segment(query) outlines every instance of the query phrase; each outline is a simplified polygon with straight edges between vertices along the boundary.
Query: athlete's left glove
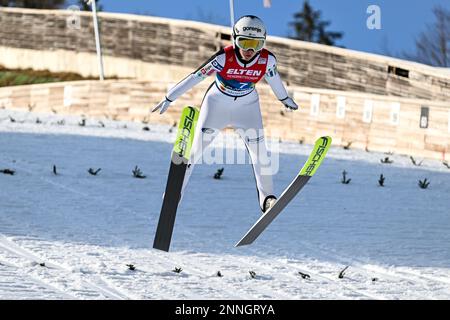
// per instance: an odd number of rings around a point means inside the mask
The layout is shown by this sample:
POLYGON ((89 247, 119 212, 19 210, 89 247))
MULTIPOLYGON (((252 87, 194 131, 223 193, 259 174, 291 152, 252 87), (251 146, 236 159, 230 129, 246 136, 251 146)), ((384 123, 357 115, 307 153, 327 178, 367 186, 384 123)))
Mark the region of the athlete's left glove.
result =
POLYGON ((298 105, 296 104, 292 98, 288 97, 280 101, 284 104, 284 106, 287 108, 291 110, 296 110, 298 109, 298 105))
POLYGON ((154 112, 158 110, 160 110, 160 114, 163 114, 167 109, 172 101, 171 101, 165 97, 156 107, 152 109, 152 112, 154 112))

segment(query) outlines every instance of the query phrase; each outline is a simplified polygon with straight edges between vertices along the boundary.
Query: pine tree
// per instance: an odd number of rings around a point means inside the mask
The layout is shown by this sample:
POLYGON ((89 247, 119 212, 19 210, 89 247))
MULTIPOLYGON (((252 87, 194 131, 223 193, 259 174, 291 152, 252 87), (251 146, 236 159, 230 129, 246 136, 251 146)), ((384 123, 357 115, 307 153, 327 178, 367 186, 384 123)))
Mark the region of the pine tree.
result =
POLYGON ((1 6, 10 7, 18 7, 38 9, 59 9, 63 7, 66 1, 67 0, 0 0, 0 4, 1 6))
POLYGON ((303 4, 302 10, 294 14, 294 21, 288 24, 294 28, 295 35, 291 38, 305 41, 318 43, 332 46, 335 45, 335 41, 343 37, 343 33, 339 32, 325 31, 331 22, 322 20, 321 17, 322 14, 320 10, 314 10, 307 0, 303 4))
MULTIPOLYGON (((89 2, 85 0, 78 0, 77 6, 78 5, 82 11, 91 11, 91 5, 87 3, 89 2)), ((96 0, 96 10, 99 12, 103 10, 103 6, 100 4, 100 0, 96 0)))

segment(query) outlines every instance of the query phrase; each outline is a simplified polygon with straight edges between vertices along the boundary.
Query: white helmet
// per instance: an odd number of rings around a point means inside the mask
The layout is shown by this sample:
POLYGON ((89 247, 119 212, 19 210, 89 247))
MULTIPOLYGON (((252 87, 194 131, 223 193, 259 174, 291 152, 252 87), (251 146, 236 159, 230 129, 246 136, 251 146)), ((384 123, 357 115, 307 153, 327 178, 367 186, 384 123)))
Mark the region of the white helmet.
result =
POLYGON ((264 24, 262 20, 255 16, 251 15, 247 15, 240 18, 236 22, 233 27, 233 45, 245 50, 251 49, 255 51, 259 51, 264 47, 266 38, 266 29, 264 24))

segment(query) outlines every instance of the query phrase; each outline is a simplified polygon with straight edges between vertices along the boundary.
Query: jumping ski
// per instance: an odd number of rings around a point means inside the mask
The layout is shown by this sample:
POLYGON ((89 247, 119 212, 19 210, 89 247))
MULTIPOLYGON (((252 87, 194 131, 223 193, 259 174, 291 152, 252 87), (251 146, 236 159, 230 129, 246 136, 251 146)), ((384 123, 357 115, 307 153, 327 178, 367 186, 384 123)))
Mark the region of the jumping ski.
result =
POLYGON ((188 161, 189 160, 195 129, 199 114, 199 110, 195 107, 187 106, 183 110, 172 154, 170 167, 164 196, 158 224, 153 244, 153 248, 168 252, 170 246, 175 220, 177 210, 188 161))
POLYGON ((259 220, 255 223, 240 241, 235 245, 235 247, 252 244, 257 238, 267 227, 281 212, 298 193, 315 173, 322 162, 331 144, 331 137, 321 137, 316 142, 314 148, 305 164, 300 172, 287 188, 283 192, 272 208, 262 215, 259 220))

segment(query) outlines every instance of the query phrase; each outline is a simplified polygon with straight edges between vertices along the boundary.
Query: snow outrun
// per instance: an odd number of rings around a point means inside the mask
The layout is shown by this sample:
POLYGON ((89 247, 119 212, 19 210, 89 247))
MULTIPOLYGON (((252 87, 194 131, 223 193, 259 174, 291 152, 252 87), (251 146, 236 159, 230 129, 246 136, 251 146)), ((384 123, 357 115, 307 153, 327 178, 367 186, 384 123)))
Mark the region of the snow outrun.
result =
MULTIPOLYGON (((161 206, 161 197, 165 187, 175 130, 169 134, 169 126, 149 125, 151 131, 142 131, 143 124, 129 122, 86 120, 86 126, 79 126, 80 117, 49 115, 0 109, 0 170, 15 170, 15 175, 0 174, 0 299, 450 299, 450 171, 439 161, 425 160, 421 166, 414 166, 407 156, 388 155, 393 164, 381 164, 385 154, 332 147, 322 166, 304 189, 252 246, 234 248, 235 244, 260 216, 252 171, 250 165, 224 165, 223 179, 213 180, 213 174, 223 165, 198 165, 179 209, 170 254, 151 249, 161 206), (147 179, 134 179, 131 172, 137 164, 147 179), (420 189, 417 182, 426 178, 431 182, 427 189, 420 189), (347 185, 341 183, 343 170, 352 181, 347 185), (377 185, 380 173, 386 177, 384 188, 377 185), (101 169, 96 177, 87 173, 88 168, 101 169), (337 277, 348 266, 342 278, 337 277)), ((278 195, 301 168, 313 146, 282 142, 279 173, 273 178, 278 195)), ((225 139, 235 139, 231 133, 225 139)))

